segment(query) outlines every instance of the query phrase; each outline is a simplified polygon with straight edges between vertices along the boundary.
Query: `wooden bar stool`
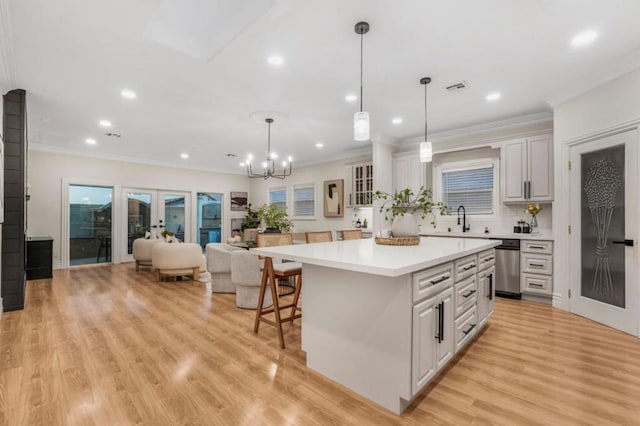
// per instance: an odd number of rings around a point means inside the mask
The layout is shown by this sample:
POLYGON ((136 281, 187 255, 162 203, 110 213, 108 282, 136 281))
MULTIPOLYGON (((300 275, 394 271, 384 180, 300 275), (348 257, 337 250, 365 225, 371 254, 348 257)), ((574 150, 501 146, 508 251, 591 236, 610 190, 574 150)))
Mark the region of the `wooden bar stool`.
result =
POLYGON ((342 230, 341 232, 342 236, 342 240, 362 239, 362 230, 358 229, 356 230, 342 230))
MULTIPOLYGON (((254 332, 257 333, 261 321, 276 327, 281 348, 285 350, 285 346, 282 327, 282 323, 287 322, 291 322, 298 318, 301 318, 301 309, 298 305, 302 282, 302 267, 301 263, 295 262, 290 262, 274 263, 272 257, 264 257, 265 260, 262 272, 262 276, 254 327, 254 332), (295 277, 295 291, 292 303, 280 306, 278 298, 277 279, 287 279, 290 277, 295 277), (273 301, 273 305, 269 308, 263 309, 265 294, 267 290, 267 286, 269 286, 273 301), (282 317, 280 311, 290 308, 290 314, 286 317, 282 317), (275 321, 264 316, 274 312, 275 321)), ((293 244, 292 234, 258 234, 257 239, 257 247, 269 247, 287 245, 293 244)))
POLYGON ((332 232, 330 231, 319 231, 315 232, 305 232, 305 238, 307 243, 329 242, 333 241, 332 232))

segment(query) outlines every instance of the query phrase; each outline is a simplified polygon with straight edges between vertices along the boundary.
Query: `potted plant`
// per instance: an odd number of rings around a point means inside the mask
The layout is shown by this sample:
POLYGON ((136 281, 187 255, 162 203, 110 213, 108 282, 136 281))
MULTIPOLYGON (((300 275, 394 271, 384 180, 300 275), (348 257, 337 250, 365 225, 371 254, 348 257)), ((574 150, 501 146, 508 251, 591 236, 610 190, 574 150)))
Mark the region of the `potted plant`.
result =
POLYGON ((264 204, 257 210, 258 216, 265 225, 265 232, 289 232, 293 227, 293 223, 288 217, 287 213, 274 204, 264 204))
POLYGON ((243 232, 247 229, 252 229, 257 228, 261 225, 261 220, 259 216, 258 211, 252 209, 251 204, 247 204, 247 212, 241 224, 241 229, 243 232))
POLYGON ((392 194, 377 190, 374 195, 374 199, 383 201, 380 207, 380 212, 385 214, 385 220, 393 220, 392 225, 392 234, 397 237, 410 236, 417 236, 419 232, 418 226, 413 215, 415 213, 420 213, 423 220, 429 216, 433 217, 431 223, 435 228, 436 218, 433 211, 436 207, 442 215, 448 214, 448 208, 441 202, 434 202, 431 189, 421 187, 418 193, 414 194, 412 190, 408 188, 403 189, 392 194))

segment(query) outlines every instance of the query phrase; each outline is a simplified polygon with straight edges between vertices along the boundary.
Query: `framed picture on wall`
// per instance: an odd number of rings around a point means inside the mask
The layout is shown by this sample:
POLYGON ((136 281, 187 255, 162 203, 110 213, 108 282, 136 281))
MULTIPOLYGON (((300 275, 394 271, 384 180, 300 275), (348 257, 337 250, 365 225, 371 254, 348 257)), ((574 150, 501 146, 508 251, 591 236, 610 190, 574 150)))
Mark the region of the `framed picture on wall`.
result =
POLYGON ((324 189, 323 193, 324 215, 326 217, 344 217, 344 180, 341 179, 324 181, 323 187, 324 189))
POLYGON ((242 231, 241 227, 243 220, 243 218, 232 218, 231 221, 231 236, 234 237, 238 235, 241 235, 242 231))
POLYGON ((248 196, 248 192, 231 192, 230 195, 231 202, 230 203, 230 207, 231 211, 247 211, 248 196))

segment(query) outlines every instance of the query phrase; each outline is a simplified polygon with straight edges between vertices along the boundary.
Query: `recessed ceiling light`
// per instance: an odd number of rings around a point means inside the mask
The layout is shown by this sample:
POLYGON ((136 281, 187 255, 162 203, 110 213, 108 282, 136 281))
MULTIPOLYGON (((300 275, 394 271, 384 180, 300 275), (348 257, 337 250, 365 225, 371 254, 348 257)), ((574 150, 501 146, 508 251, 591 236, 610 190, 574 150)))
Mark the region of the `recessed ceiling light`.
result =
POLYGON ((112 123, 110 121, 106 120, 100 120, 99 123, 100 126, 105 127, 111 127, 112 125, 112 123))
POLYGON ((325 145, 321 142, 319 142, 314 145, 318 148, 323 148, 324 146, 325 145))
POLYGON ((357 95, 351 94, 349 94, 345 96, 345 100, 348 102, 354 102, 358 99, 357 95))
POLYGON ((127 89, 125 89, 121 91, 121 96, 126 99, 134 99, 138 96, 137 95, 134 91, 127 89))
POLYGON ((182 159, 187 159, 189 158, 189 154, 185 153, 183 153, 181 154, 180 155, 182 159))
POLYGON ((267 58, 269 64, 275 66, 280 66, 284 64, 284 58, 280 56, 274 55, 267 58))
POLYGON ((245 167, 247 165, 243 162, 242 162, 238 165, 241 167, 245 167))
POLYGON ((86 140, 85 138, 85 142, 90 145, 94 145, 98 143, 97 142, 95 139, 91 138, 87 138, 86 140))
POLYGON ((594 30, 587 30, 581 32, 574 36, 571 41, 571 45, 578 48, 580 47, 584 47, 589 45, 598 37, 598 33, 594 30))
POLYGON ((495 93, 491 93, 486 96, 486 100, 490 102, 496 101, 500 99, 501 98, 501 94, 497 92, 493 92, 495 93))
POLYGON ((395 126, 396 125, 402 124, 403 120, 402 118, 398 117, 394 118, 393 117, 392 122, 395 126))

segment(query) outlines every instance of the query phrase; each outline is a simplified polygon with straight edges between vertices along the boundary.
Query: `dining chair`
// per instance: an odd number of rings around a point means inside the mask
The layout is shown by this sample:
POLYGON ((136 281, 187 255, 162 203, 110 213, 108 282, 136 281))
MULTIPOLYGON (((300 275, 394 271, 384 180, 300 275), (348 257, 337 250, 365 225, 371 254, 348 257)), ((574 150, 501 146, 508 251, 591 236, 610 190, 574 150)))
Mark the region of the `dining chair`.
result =
POLYGON ((333 241, 332 232, 330 231, 318 231, 316 232, 305 232, 305 238, 307 243, 312 243, 329 242, 333 241))
MULTIPOLYGON (((272 258, 265 256, 255 321, 254 328, 254 333, 258 333, 260 322, 264 322, 273 326, 277 329, 281 349, 285 349, 285 346, 282 327, 282 323, 287 322, 292 322, 302 316, 302 310, 298 305, 302 282, 302 264, 298 262, 278 262, 274 263, 272 258), (295 289, 292 303, 280 306, 278 299, 277 279, 287 279, 290 277, 295 277, 295 289), (264 308, 267 286, 269 286, 273 302, 272 306, 268 308, 264 308), (291 308, 289 316, 282 318, 280 311, 287 308, 291 308), (270 313, 274 314, 275 320, 264 317, 270 313)), ((257 247, 269 247, 289 245, 293 245, 293 238, 291 233, 275 233, 271 234, 257 234, 257 247)))
POLYGON ((342 236, 342 240, 347 240, 362 239, 362 230, 358 229, 354 230, 342 230, 341 232, 342 236))

